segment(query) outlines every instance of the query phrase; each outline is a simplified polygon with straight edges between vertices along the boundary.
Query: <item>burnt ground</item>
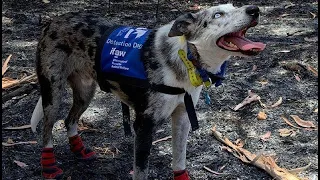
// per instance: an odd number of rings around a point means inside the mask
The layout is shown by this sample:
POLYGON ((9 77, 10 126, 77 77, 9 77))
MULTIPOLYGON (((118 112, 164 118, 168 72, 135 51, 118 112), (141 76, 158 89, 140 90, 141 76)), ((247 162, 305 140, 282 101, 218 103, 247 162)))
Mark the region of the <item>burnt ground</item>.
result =
MULTIPOLYGON (((282 63, 297 62, 307 64, 317 68, 318 64, 318 17, 313 18, 312 12, 318 16, 318 0, 298 1, 281 1, 245 0, 240 2, 234 2, 234 5, 254 4, 260 6, 262 12, 261 23, 255 28, 250 29, 247 36, 256 41, 261 41, 267 44, 267 48, 258 56, 247 58, 233 58, 229 61, 227 75, 223 86, 211 88, 210 93, 213 100, 211 105, 206 105, 202 96, 196 108, 200 122, 200 129, 190 134, 188 143, 187 158, 187 166, 192 179, 230 179, 253 180, 269 180, 273 179, 266 173, 253 166, 245 164, 229 153, 220 149, 222 144, 213 137, 210 130, 213 125, 217 125, 217 130, 226 135, 233 141, 239 138, 246 139, 245 148, 254 153, 262 153, 275 156, 279 165, 288 169, 304 166, 310 162, 311 166, 300 175, 311 179, 318 177, 318 131, 312 131, 300 129, 294 137, 279 137, 278 129, 290 127, 279 117, 283 115, 288 116, 295 114, 303 119, 313 121, 317 126, 318 122, 317 114, 313 111, 318 107, 318 79, 305 70, 297 72, 283 68, 282 63), (277 101, 279 97, 283 97, 283 102, 279 107, 272 109, 265 109, 267 120, 259 121, 256 117, 258 112, 264 109, 257 103, 253 103, 235 112, 228 107, 233 107, 244 99, 250 89, 261 96, 263 103, 271 104, 277 101), (217 171, 222 165, 226 165, 223 171, 225 175, 213 175, 202 168, 206 166, 217 171), (264 142, 258 137, 271 130, 271 138, 264 142), (293 74, 298 74, 302 81, 297 81, 293 74), (263 85, 259 82, 268 80, 267 84, 263 85), (252 71, 254 64, 258 69, 252 71)), ((54 16, 73 11, 84 10, 93 12, 112 19, 118 20, 126 24, 153 27, 157 27, 172 20, 182 12, 188 11, 189 3, 185 1, 176 1, 170 4, 163 0, 159 8, 158 22, 156 22, 156 4, 146 1, 127 1, 120 3, 97 0, 52 0, 48 5, 39 0, 27 0, 23 1, 13 0, 3 0, 2 5, 2 64, 9 54, 13 55, 5 76, 15 78, 34 73, 35 52, 42 25, 54 16)), ((91 179, 130 179, 133 159, 133 137, 124 137, 120 104, 113 95, 107 94, 98 90, 90 106, 81 118, 84 123, 98 131, 82 131, 81 135, 86 144, 97 150, 100 159, 89 164, 76 161, 70 152, 67 144, 66 131, 60 121, 56 123, 54 131, 56 157, 64 172, 64 179, 84 180, 91 179)), ((36 140, 39 144, 27 145, 17 145, 10 147, 2 146, 2 179, 41 179, 40 160, 41 141, 39 133, 35 134, 30 130, 8 131, 2 129, 2 142, 6 142, 10 138, 15 142, 36 140), (26 163, 28 167, 22 168, 13 162, 15 160, 26 163)), ((2 127, 17 126, 29 124, 32 112, 39 97, 39 84, 33 84, 31 89, 13 98, 3 99, 2 104, 2 127)), ((171 179, 171 149, 169 140, 158 143, 153 146, 150 161, 150 179, 171 179)), ((170 135, 170 125, 169 121, 160 127, 154 138, 158 139, 170 135)), ((70 107, 70 95, 66 94, 64 104, 61 110, 61 119, 65 118, 70 107)), ((216 5, 219 1, 211 1, 207 3, 202 0, 199 5, 216 5)), ((2 92, 3 97, 18 88, 17 87, 2 92)), ((222 0, 218 3, 226 3, 231 1, 222 0)))

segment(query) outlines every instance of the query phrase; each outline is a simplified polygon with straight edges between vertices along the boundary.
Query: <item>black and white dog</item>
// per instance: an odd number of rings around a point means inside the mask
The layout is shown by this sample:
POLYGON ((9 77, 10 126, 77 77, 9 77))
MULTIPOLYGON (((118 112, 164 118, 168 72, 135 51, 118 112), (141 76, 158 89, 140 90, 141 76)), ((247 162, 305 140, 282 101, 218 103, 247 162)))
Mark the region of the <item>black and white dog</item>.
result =
POLYGON ((44 29, 38 44, 36 64, 37 75, 41 89, 41 96, 36 106, 31 119, 32 130, 35 131, 40 120, 44 117, 43 138, 43 148, 41 156, 42 174, 47 179, 61 177, 63 171, 57 166, 53 150, 53 142, 52 129, 57 117, 58 111, 61 104, 61 98, 66 84, 70 85, 73 91, 73 105, 65 121, 72 153, 73 151, 79 159, 88 160, 95 158, 95 153, 84 146, 77 130, 79 118, 86 109, 94 95, 97 82, 103 90, 111 92, 117 96, 121 101, 135 110, 135 119, 133 127, 135 132, 134 153, 134 172, 133 179, 137 180, 148 179, 148 159, 152 142, 152 136, 158 124, 171 117, 172 129, 172 147, 173 153, 172 167, 174 174, 174 179, 184 180, 189 179, 186 169, 186 152, 187 138, 191 127, 185 101, 185 94, 191 95, 194 106, 197 102, 203 85, 206 81, 206 72, 214 74, 219 72, 222 64, 231 56, 247 56, 256 55, 266 47, 263 43, 251 41, 244 37, 247 29, 258 24, 259 8, 255 6, 245 6, 237 8, 230 4, 226 4, 209 8, 196 13, 188 13, 165 25, 152 31, 148 31, 144 28, 123 28, 116 35, 129 37, 130 33, 135 34, 134 41, 139 37, 148 32, 144 44, 126 42, 106 41, 101 44, 102 39, 108 39, 106 32, 111 34, 117 30, 113 23, 103 18, 89 14, 69 13, 53 19, 44 29), (107 73, 102 72, 100 61, 104 51, 112 55, 113 60, 110 67, 114 69, 129 70, 125 67, 128 62, 125 58, 126 51, 122 51, 117 49, 105 50, 110 45, 116 45, 125 47, 134 46, 139 50, 139 58, 145 73, 143 81, 156 86, 138 86, 118 80, 107 73), (194 55, 192 61, 186 57, 189 52, 194 55), (168 92, 178 90, 183 91, 175 93, 168 92), (167 94, 164 89, 169 89, 167 94))

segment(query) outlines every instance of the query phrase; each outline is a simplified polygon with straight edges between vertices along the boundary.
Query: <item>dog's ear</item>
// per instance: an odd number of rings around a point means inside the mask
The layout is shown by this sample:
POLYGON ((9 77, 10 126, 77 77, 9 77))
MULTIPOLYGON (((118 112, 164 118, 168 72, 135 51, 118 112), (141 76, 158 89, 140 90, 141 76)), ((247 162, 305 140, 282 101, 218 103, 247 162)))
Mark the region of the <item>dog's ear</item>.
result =
POLYGON ((190 25, 194 23, 196 20, 196 15, 191 13, 187 13, 187 14, 182 15, 177 18, 173 24, 168 34, 169 37, 180 36, 185 35, 189 33, 190 33, 190 25))

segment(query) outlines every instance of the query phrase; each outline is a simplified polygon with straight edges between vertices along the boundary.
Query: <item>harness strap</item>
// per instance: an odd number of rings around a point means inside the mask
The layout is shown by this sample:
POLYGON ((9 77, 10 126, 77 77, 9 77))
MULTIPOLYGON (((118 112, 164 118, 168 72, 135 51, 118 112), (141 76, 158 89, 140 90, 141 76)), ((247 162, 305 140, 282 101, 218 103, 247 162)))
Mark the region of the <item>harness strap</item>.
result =
POLYGON ((194 107, 194 106, 191 95, 181 88, 179 88, 168 86, 161 84, 152 84, 151 87, 151 89, 155 90, 155 91, 167 94, 176 95, 185 93, 184 97, 184 101, 186 109, 189 119, 192 129, 192 131, 194 131, 198 129, 199 127, 198 121, 194 107))
MULTIPOLYGON (((191 95, 181 88, 173 87, 161 84, 150 84, 150 89, 154 90, 154 91, 166 94, 177 95, 185 93, 184 98, 185 105, 191 126, 192 131, 198 130, 199 126, 198 121, 194 106, 191 95)), ((123 118, 123 122, 125 135, 132 135, 130 125, 130 115, 129 106, 121 102, 122 108, 123 118)), ((211 78, 213 84, 218 82, 224 79, 224 77, 216 74, 214 74, 207 72, 209 77, 211 78)))
MULTIPOLYGON (((192 130, 193 131, 197 130, 199 127, 198 121, 194 107, 194 106, 191 95, 184 90, 185 89, 173 87, 161 84, 151 84, 150 87, 153 90, 162 93, 166 94, 177 95, 185 93, 184 98, 185 105, 186 109, 188 115, 192 130)), ((131 135, 130 122, 130 114, 128 105, 121 103, 122 107, 123 119, 123 123, 124 127, 125 135, 131 135)))
POLYGON ((185 90, 181 88, 173 87, 161 84, 151 84, 150 87, 152 90, 166 94, 175 95, 182 94, 186 92, 185 90))
POLYGON ((173 87, 164 85, 152 84, 151 87, 154 90, 162 93, 176 95, 185 93, 184 97, 184 101, 186 109, 188 115, 192 130, 193 131, 197 130, 199 127, 197 116, 195 111, 194 106, 191 95, 184 90, 185 89, 173 87))
POLYGON ((185 93, 184 100, 186 109, 189 119, 189 120, 191 124, 192 131, 194 131, 198 129, 199 127, 197 116, 195 111, 194 106, 191 95, 189 93, 185 93))

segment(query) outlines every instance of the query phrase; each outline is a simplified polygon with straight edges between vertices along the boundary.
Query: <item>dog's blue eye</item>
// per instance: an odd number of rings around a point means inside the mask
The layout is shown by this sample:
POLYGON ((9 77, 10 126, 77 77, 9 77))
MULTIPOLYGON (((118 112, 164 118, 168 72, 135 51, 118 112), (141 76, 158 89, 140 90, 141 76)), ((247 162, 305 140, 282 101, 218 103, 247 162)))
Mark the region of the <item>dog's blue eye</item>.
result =
POLYGON ((222 13, 215 13, 214 16, 215 19, 219 18, 224 14, 222 13))

